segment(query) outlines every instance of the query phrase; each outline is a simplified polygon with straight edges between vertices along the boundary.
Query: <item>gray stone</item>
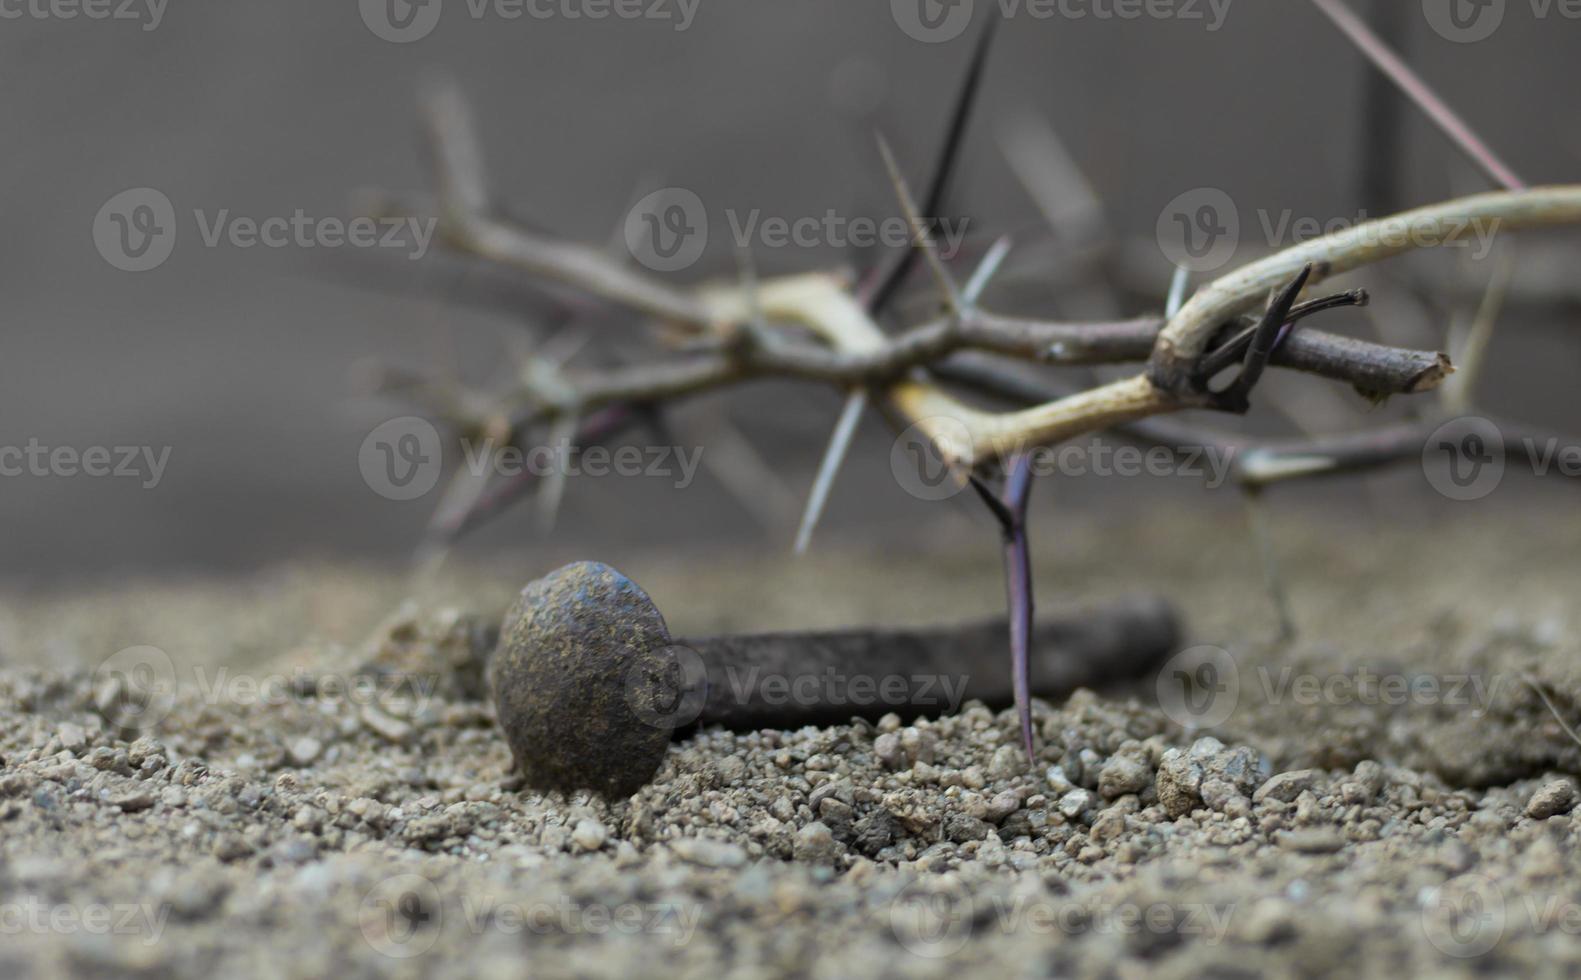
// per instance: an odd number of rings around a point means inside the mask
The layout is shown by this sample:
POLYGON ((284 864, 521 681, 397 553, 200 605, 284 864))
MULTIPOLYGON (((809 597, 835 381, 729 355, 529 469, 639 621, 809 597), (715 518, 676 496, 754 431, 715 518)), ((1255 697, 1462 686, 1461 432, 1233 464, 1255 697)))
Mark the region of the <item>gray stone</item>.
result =
POLYGON ((1576 800, 1576 790, 1574 784, 1565 779, 1560 779, 1548 783, 1535 792, 1526 806, 1526 814, 1533 819, 1544 819, 1569 812, 1574 807, 1576 800))

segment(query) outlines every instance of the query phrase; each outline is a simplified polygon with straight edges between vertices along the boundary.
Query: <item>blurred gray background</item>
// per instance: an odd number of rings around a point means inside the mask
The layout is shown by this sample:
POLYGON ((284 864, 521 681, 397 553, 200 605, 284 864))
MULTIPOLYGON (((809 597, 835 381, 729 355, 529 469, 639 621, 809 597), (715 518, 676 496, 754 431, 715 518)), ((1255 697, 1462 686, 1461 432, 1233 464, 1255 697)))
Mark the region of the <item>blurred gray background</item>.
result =
MULTIPOLYGON (((271 3, 171 3, 159 21, 25 15, 0 21, 4 132, 3 343, 0 347, 0 446, 170 446, 169 466, 153 490, 132 479, 18 475, 0 479, 5 576, 24 582, 246 567, 324 555, 392 560, 409 554, 436 498, 396 503, 370 492, 358 468, 358 448, 372 427, 403 410, 353 397, 352 366, 371 355, 483 381, 498 374, 501 335, 520 328, 521 317, 450 300, 461 262, 376 260, 334 249, 205 247, 192 210, 251 216, 347 216, 357 188, 420 189, 428 185, 415 130, 414 93, 426 72, 455 76, 475 107, 497 200, 541 226, 577 240, 607 241, 639 187, 673 185, 698 191, 712 210, 761 208, 766 215, 893 214, 871 132, 885 131, 917 184, 925 177, 972 42, 921 43, 900 30, 888 2, 702 0, 685 31, 673 19, 473 18, 466 3, 449 0, 433 33, 412 44, 389 43, 369 29, 354 0, 277 0, 271 3), (111 267, 95 248, 94 219, 108 198, 135 186, 160 189, 176 206, 176 250, 157 270, 133 274, 111 267)), ((1308 3, 1234 0, 1219 31, 1198 20, 1010 17, 990 67, 952 202, 983 233, 1037 227, 1041 218, 1001 154, 995 132, 1025 112, 1047 120, 1094 186, 1117 238, 1149 242, 1164 205, 1193 187, 1224 188, 1246 215, 1264 208, 1327 220, 1363 209, 1357 163, 1366 70, 1361 58, 1308 3)), ((1499 31, 1478 43, 1453 43, 1433 31, 1416 0, 1397 2, 1409 58, 1529 182, 1570 182, 1581 167, 1581 119, 1574 102, 1581 71, 1581 24, 1512 1, 1499 31)), ((573 482, 552 542, 569 549, 731 540, 786 546, 787 529, 763 526, 706 474, 684 492, 658 480, 573 482)), ((1503 324, 1490 399, 1502 409, 1560 426, 1573 419, 1573 317, 1560 308, 1503 324)), ((694 415, 727 403, 796 495, 804 492, 840 402, 821 388, 774 385, 691 409, 694 415)), ((888 476, 888 433, 870 417, 823 526, 825 535, 913 528, 941 506, 909 499, 888 476)), ((1397 195, 1410 205, 1481 187, 1442 138, 1406 110, 1397 195)), ((842 264, 853 255, 830 247, 757 252, 763 275, 842 264)), ((492 526, 468 546, 482 551, 538 546, 528 512, 492 526)), ((677 279, 733 275, 729 237, 715 234, 703 261, 677 279)), ((1113 491, 1076 487, 1062 497, 1080 506, 1112 505, 1113 491)), ((1169 274, 1160 254, 1157 296, 1123 312, 1158 310, 1169 274)), ((1124 492, 1200 494, 1189 480, 1124 492)), ((998 4, 977 0, 977 18, 998 13, 998 4)))

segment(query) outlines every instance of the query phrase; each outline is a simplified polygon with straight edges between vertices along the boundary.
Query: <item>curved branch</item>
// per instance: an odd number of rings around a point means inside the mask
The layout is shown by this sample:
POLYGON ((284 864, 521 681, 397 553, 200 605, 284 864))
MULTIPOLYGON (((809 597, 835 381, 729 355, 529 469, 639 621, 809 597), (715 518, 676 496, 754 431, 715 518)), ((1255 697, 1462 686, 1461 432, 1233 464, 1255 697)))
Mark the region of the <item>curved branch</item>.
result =
POLYGON ((1190 367, 1203 352, 1215 331, 1228 320, 1248 312, 1264 302, 1269 292, 1283 285, 1308 264, 1314 265, 1313 283, 1414 250, 1451 244, 1473 235, 1490 236, 1501 231, 1581 222, 1581 186, 1566 185, 1511 192, 1492 192, 1436 204, 1366 223, 1292 247, 1246 266, 1200 289, 1160 333, 1149 374, 1155 383, 1170 390, 1183 391, 1190 383, 1190 367))

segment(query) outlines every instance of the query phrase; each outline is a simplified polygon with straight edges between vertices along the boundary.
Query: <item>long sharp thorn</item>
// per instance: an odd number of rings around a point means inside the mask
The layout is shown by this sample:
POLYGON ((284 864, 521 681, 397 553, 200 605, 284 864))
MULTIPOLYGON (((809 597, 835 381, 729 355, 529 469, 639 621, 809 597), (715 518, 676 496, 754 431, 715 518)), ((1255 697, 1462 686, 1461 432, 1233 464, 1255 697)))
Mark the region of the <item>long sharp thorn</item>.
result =
POLYGON ((822 515, 834 481, 845 458, 867 403, 867 390, 858 387, 849 394, 832 434, 809 497, 795 543, 795 553, 799 555, 807 551, 813 533, 822 515))
POLYGON ((1030 699, 1030 642, 1034 610, 1029 541, 1026 521, 1032 475, 1031 453, 1020 453, 1010 461, 1003 503, 1013 516, 1013 525, 1005 535, 1004 554, 1013 677, 1013 692, 1025 750, 1030 764, 1035 764, 1030 699))
POLYGON ((998 272, 1011 247, 1011 240, 1009 236, 1002 236, 995 241, 972 274, 962 292, 962 300, 967 308, 975 307, 980 299, 981 295, 998 272))
POLYGON ((988 508, 1001 529, 1002 534, 1007 537, 1013 533, 1015 519, 1014 515, 995 490, 975 474, 969 474, 968 483, 981 500, 988 508))
POLYGON ((1307 265, 1275 298, 1269 306, 1246 354, 1244 375, 1241 384, 1248 390, 1256 384, 1265 369, 1297 299, 1309 280, 1313 270, 1312 265, 1307 265))
POLYGON ((1441 403, 1449 414, 1463 414, 1470 409, 1473 393, 1483 373, 1488 348, 1508 293, 1515 269, 1514 245, 1507 247, 1495 261, 1493 271, 1476 314, 1461 346, 1453 357, 1460 371, 1447 380, 1441 390, 1441 403))
MULTIPOLYGON (((1291 310, 1285 319, 1284 327, 1275 343, 1275 348, 1282 344, 1293 328, 1301 321, 1311 316, 1331 310, 1346 307, 1365 307, 1370 303, 1370 297, 1366 290, 1358 288, 1343 293, 1322 297, 1299 304, 1291 310)), ((1246 351, 1257 333, 1258 325, 1253 325, 1235 336, 1231 340, 1204 357, 1201 368, 1203 378, 1211 378, 1220 371, 1244 359, 1246 351)))
POLYGON ((928 265, 946 305, 952 313, 958 313, 962 307, 959 291, 940 257, 926 220, 918 211, 897 161, 886 139, 879 133, 877 140, 881 156, 905 217, 912 232, 911 246, 926 257, 928 265))
MULTIPOLYGON (((428 531, 435 548, 452 548, 462 537, 505 513, 537 485, 537 473, 531 468, 524 468, 519 472, 501 481, 494 481, 477 496, 466 510, 456 512, 441 520, 439 511, 428 531)), ((613 404, 590 414, 577 433, 574 449, 605 443, 646 419, 645 407, 639 405, 613 404)), ((506 431, 516 431, 513 424, 506 431)))
POLYGON ((1581 737, 1565 720, 1536 677, 1528 672, 1524 671, 1520 674, 1523 682, 1527 684, 1540 699, 1566 734, 1573 741, 1581 746, 1581 737))
POLYGON ((1191 276, 1191 270, 1185 266, 1177 266, 1173 275, 1166 305, 1166 318, 1173 319, 1184 303, 1191 276))
POLYGON ((1311 0, 1357 47, 1430 117, 1432 121, 1476 163, 1493 182, 1511 191, 1523 190, 1527 187, 1458 114, 1453 111, 1368 25, 1340 0, 1311 0))
MULTIPOLYGON (((926 216, 936 218, 941 212, 976 101, 977 96, 1000 17, 990 17, 980 33, 951 114, 950 122, 924 201, 926 216)), ((899 255, 874 292, 868 309, 876 318, 891 302, 914 265, 915 251, 908 249, 899 255)))
POLYGON ((429 76, 420 85, 419 104, 428 139, 428 147, 442 205, 448 210, 464 213, 482 211, 488 204, 482 150, 470 108, 454 79, 443 76, 429 76))
POLYGON ((1241 411, 1245 409, 1248 395, 1260 379, 1276 347, 1297 298, 1310 278, 1314 268, 1309 264, 1274 297, 1257 327, 1245 354, 1242 371, 1235 381, 1217 396, 1222 403, 1232 410, 1241 411))

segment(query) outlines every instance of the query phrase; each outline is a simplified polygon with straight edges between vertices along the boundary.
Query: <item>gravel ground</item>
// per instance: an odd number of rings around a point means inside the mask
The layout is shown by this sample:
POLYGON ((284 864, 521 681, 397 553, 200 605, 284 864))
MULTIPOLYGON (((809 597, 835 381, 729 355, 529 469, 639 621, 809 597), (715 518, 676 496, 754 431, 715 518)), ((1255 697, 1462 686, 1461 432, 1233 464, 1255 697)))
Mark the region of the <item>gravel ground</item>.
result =
MULTIPOLYGON (((68 595, 11 595, 0 610, 0 975, 318 976, 951 975, 1240 975, 1571 974, 1581 968, 1575 774, 1581 753, 1536 692, 1581 723, 1581 650, 1572 603, 1581 524, 1560 517, 1560 502, 1435 526, 1282 524, 1279 543, 1302 631, 1279 643, 1247 541, 1232 522, 1156 515, 1140 525, 1065 530, 1037 573, 1048 604, 1155 587, 1182 605, 1194 644, 1155 681, 1036 706, 1038 765, 1028 770, 1012 715, 973 704, 941 721, 891 715, 878 722, 785 732, 706 732, 675 746, 653 784, 620 802, 522 792, 494 719, 484 668, 491 627, 516 587, 548 567, 463 569, 419 589, 381 572, 341 567, 276 568, 239 582, 164 583, 68 595)), ((977 613, 999 601, 993 542, 974 538, 883 565, 853 549, 790 565, 777 558, 636 556, 617 563, 651 592, 678 631, 857 622, 912 622, 977 613)))

